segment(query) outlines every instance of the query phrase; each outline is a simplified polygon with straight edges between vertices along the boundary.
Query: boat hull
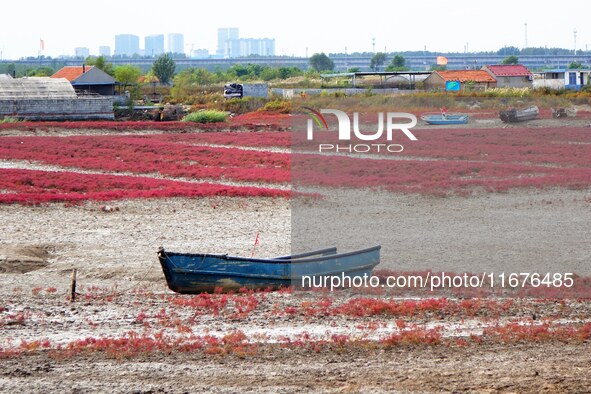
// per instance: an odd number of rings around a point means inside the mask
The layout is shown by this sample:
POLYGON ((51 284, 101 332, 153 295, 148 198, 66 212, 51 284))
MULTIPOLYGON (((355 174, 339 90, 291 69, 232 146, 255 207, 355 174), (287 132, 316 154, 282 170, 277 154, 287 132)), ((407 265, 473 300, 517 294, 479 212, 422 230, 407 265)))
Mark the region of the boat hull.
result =
POLYGON ((356 276, 371 275, 372 269, 379 264, 380 254, 380 246, 342 254, 336 254, 336 249, 326 249, 324 253, 319 254, 315 252, 294 256, 287 256, 270 259, 260 259, 208 254, 193 254, 169 252, 162 249, 157 253, 169 288, 173 291, 185 294, 196 294, 204 292, 225 291, 236 291, 242 288, 255 289, 274 289, 290 286, 301 287, 302 278, 326 277, 347 275, 351 277, 356 276))
POLYGON ((539 110, 537 106, 532 106, 527 108, 519 110, 513 109, 504 111, 500 111, 499 116, 502 121, 506 123, 514 123, 527 121, 536 119, 539 114, 539 110))
POLYGON ((456 114, 450 114, 445 116, 441 115, 426 115, 420 118, 427 123, 433 125, 446 125, 463 124, 467 124, 469 120, 468 115, 460 114, 454 115, 456 114))

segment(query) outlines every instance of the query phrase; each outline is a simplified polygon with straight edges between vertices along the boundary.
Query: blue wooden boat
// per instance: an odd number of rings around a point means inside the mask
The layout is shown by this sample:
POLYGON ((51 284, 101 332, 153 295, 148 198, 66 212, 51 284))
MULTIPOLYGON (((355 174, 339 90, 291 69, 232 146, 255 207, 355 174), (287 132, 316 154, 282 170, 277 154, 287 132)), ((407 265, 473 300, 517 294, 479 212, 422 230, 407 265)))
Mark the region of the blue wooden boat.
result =
POLYGON ((293 286, 299 287, 304 276, 314 277, 339 276, 345 275, 351 277, 356 276, 371 275, 372 270, 380 261, 380 252, 381 246, 375 246, 370 248, 339 254, 335 247, 293 255, 270 258, 254 258, 231 256, 223 254, 199 254, 171 252, 160 248, 158 252, 158 257, 161 265, 169 288, 175 292, 187 294, 196 294, 204 292, 212 292, 220 288, 224 291, 235 291, 245 287, 251 289, 275 288, 293 286))
POLYGON ((429 124, 438 125, 464 124, 468 123, 470 117, 466 114, 433 114, 429 115, 425 115, 421 116, 422 120, 429 124))

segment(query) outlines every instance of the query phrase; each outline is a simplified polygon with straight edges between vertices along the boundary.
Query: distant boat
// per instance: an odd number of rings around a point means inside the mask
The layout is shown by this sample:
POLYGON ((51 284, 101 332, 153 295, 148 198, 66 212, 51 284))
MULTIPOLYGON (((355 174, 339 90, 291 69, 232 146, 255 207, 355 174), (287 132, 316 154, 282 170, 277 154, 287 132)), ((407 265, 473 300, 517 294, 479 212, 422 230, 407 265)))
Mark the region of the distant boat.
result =
POLYGON ((538 107, 534 105, 529 107, 518 110, 514 108, 510 110, 500 111, 499 114, 500 118, 503 122, 510 123, 521 122, 535 119, 539 116, 539 111, 538 107))
POLYGON ((425 115, 421 116, 422 120, 429 124, 436 125, 463 124, 467 124, 469 120, 469 116, 466 114, 433 114, 431 115, 425 115))
POLYGON ((266 259, 231 256, 223 254, 199 254, 170 252, 160 248, 158 255, 168 286, 171 290, 179 293, 192 294, 215 291, 219 288, 223 291, 235 291, 242 288, 257 289, 287 287, 293 285, 300 287, 304 276, 314 277, 337 276, 347 275, 351 277, 356 276, 370 275, 374 267, 380 263, 380 245, 339 255, 336 248, 330 248, 299 254, 266 259))

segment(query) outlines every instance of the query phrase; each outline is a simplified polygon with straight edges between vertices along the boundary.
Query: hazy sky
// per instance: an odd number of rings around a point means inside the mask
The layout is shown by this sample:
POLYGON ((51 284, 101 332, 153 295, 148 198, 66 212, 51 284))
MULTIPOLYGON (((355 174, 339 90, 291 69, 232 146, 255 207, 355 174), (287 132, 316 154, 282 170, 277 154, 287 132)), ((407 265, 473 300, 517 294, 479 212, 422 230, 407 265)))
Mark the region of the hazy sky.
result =
POLYGON ((114 35, 124 33, 140 35, 140 48, 144 46, 144 36, 152 34, 184 33, 186 50, 204 48, 213 53, 217 46, 217 27, 239 27, 241 38, 276 38, 276 54, 302 56, 319 52, 360 52, 372 50, 372 38, 375 37, 376 51, 421 50, 425 47, 432 52, 464 51, 466 44, 469 51, 496 50, 505 45, 523 47, 525 43, 525 22, 527 27, 528 46, 540 46, 574 48, 573 29, 577 29, 577 49, 582 49, 591 44, 590 2, 583 0, 572 0, 565 3, 540 1, 497 0, 492 2, 468 0, 384 2, 370 0, 353 2, 287 1, 226 0, 205 2, 108 0, 94 2, 53 0, 40 2, 4 1, 0 8, 0 49, 3 59, 15 59, 25 56, 38 56, 41 37, 45 43, 43 54, 49 56, 74 55, 74 47, 89 47, 91 54, 97 54, 99 45, 109 45, 114 52, 114 35))

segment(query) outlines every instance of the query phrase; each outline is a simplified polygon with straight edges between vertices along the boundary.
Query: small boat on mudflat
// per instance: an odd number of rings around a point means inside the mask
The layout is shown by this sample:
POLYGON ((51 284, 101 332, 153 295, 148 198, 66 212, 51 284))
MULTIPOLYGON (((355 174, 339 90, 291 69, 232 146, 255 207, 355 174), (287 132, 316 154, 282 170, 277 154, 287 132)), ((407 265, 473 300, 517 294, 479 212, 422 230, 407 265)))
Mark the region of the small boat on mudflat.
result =
POLYGON ((171 252, 160 248, 158 252, 158 257, 161 265, 169 288, 177 293, 194 294, 205 292, 213 292, 219 289, 223 291, 236 291, 242 288, 257 289, 274 288, 293 286, 299 287, 302 282, 302 277, 355 276, 371 275, 372 270, 380 261, 380 245, 374 247, 338 254, 336 248, 328 248, 294 255, 271 258, 255 258, 232 256, 221 254, 200 254, 171 252))
POLYGON ((510 110, 500 111, 499 116, 502 121, 506 123, 513 123, 526 121, 535 119, 539 116, 539 111, 538 107, 534 105, 529 107, 518 110, 514 108, 510 110))
POLYGON ((433 114, 429 115, 425 115, 421 116, 422 120, 429 124, 436 125, 464 124, 468 123, 470 117, 466 114, 433 114))

